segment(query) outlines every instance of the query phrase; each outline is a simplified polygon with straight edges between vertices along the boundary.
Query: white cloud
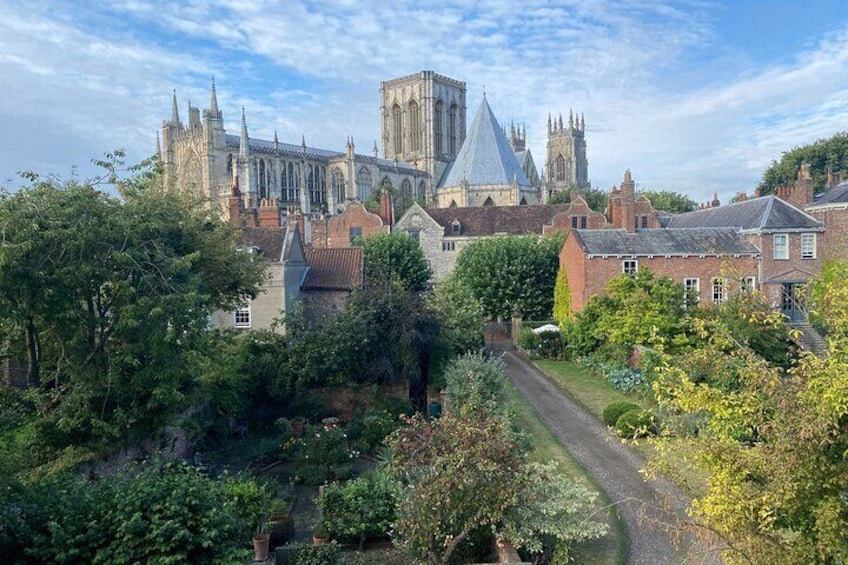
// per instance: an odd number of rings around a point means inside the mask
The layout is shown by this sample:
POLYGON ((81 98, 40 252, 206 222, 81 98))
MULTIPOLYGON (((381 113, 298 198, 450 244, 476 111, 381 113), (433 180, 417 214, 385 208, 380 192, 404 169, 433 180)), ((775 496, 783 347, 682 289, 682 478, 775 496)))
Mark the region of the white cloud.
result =
POLYGON ((310 145, 341 149, 347 135, 355 136, 358 152, 368 153, 379 132, 379 81, 427 68, 468 82, 469 121, 482 97, 483 85, 500 120, 526 123, 536 163, 543 165, 547 112, 566 114, 571 107, 586 114, 591 179, 597 188, 609 188, 628 167, 644 187, 687 191, 702 201, 716 190, 725 195, 754 186, 764 166, 784 150, 842 130, 848 108, 843 85, 848 74, 846 34, 823 38, 789 63, 750 67, 740 45, 723 48, 711 16, 712 5, 695 0, 551 2, 545 0, 465 2, 457 0, 344 1, 330 4, 286 1, 198 0, 180 3, 120 0, 100 9, 82 4, 74 11, 9 3, 0 26, 0 69, 8 85, 0 104, 0 120, 16 126, 17 147, 0 158, 0 177, 20 167, 61 172, 120 145, 139 158, 151 152, 155 128, 170 114, 170 88, 177 88, 183 117, 187 98, 204 108, 208 102, 208 78, 215 75, 228 131, 238 133, 240 106, 245 105, 250 135, 268 138, 278 129, 281 140, 298 143, 303 133, 310 145))

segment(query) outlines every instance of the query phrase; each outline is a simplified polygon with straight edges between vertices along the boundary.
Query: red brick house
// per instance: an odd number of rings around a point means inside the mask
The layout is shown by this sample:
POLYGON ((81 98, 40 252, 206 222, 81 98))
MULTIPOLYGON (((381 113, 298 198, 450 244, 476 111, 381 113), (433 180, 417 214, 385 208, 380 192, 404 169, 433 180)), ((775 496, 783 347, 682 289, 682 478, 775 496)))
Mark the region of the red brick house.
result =
POLYGON ((560 254, 560 266, 567 274, 572 312, 581 311, 592 295, 603 293, 609 280, 622 273, 633 274, 642 269, 650 269, 654 274, 668 276, 685 286, 688 296, 700 303, 720 302, 741 285, 752 286, 756 284, 760 251, 734 228, 695 228, 691 229, 655 229, 631 231, 621 229, 601 230, 571 230, 560 254))

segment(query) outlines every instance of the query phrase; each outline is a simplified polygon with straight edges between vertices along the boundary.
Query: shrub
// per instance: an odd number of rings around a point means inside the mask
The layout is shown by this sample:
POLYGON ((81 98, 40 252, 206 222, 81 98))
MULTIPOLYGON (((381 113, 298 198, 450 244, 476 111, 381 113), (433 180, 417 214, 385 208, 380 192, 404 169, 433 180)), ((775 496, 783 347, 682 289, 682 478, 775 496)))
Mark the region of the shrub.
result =
POLYGON ((473 354, 469 353, 455 359, 445 370, 446 391, 450 407, 458 412, 464 409, 480 410, 490 414, 504 414, 506 407, 506 395, 504 389, 505 375, 503 362, 498 359, 486 358, 479 354, 473 354))
POLYGON ((615 428, 616 432, 620 437, 627 438, 633 438, 646 437, 656 433, 656 419, 653 413, 647 410, 631 410, 621 415, 615 423, 615 428))
POLYGON ((640 410, 641 407, 633 403, 625 401, 617 401, 606 406, 602 415, 602 419, 607 426, 613 427, 621 416, 626 413, 633 410, 640 410))
POLYGON ((531 351, 537 348, 539 344, 539 340, 537 336, 530 327, 523 327, 521 330, 518 341, 518 346, 527 351, 531 351))
POLYGON ((386 538, 392 523, 396 518, 398 490, 396 483, 385 473, 379 472, 367 477, 359 477, 344 484, 334 483, 326 486, 319 502, 323 517, 332 538, 350 542, 358 542, 361 550, 367 537, 386 538))
POLYGON ((370 408, 349 422, 346 428, 349 440, 357 449, 372 455, 382 443, 384 439, 402 424, 400 419, 387 410, 375 408, 370 408))
POLYGON ((342 563, 339 545, 335 541, 330 542, 319 546, 314 546, 310 543, 303 542, 293 543, 286 545, 284 551, 289 554, 289 562, 298 565, 338 565, 342 563))
POLYGON ((307 432, 297 448, 294 461, 295 473, 295 480, 304 484, 319 485, 329 481, 347 479, 351 473, 351 461, 358 453, 349 449, 347 443, 347 437, 343 429, 339 428, 327 430, 320 426, 309 426, 307 432))

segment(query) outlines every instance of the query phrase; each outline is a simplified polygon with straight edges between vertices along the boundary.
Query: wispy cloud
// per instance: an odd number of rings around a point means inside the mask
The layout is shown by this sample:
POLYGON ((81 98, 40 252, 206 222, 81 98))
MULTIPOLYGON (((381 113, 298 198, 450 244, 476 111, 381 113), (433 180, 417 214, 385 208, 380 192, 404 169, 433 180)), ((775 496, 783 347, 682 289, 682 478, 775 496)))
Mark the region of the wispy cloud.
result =
POLYGON ((119 0, 102 7, 73 3, 33 9, 29 4, 8 2, 0 28, 0 69, 9 85, 0 105, 0 119, 19 128, 17 147, 0 156, 0 176, 22 167, 62 171, 114 147, 125 146, 140 159, 152 150, 154 129, 170 112, 170 90, 176 87, 181 101, 206 106, 210 78, 215 75, 228 130, 237 131, 240 106, 245 106, 251 135, 269 138, 276 129, 284 140, 298 142, 302 133, 310 144, 340 149, 347 135, 355 136, 358 150, 365 153, 379 134, 379 81, 428 68, 468 82, 470 119, 484 90, 500 120, 526 123, 536 162, 543 165, 547 114, 575 109, 586 113, 591 179, 596 187, 607 188, 629 167, 643 186, 687 191, 704 200, 715 190, 727 194, 754 186, 764 166, 784 149, 834 133, 846 119, 847 46, 845 31, 816 39, 806 50, 775 65, 761 60, 750 66, 741 45, 723 45, 713 3, 699 0, 503 1, 418 0, 321 2, 210 0, 182 2, 119 0))

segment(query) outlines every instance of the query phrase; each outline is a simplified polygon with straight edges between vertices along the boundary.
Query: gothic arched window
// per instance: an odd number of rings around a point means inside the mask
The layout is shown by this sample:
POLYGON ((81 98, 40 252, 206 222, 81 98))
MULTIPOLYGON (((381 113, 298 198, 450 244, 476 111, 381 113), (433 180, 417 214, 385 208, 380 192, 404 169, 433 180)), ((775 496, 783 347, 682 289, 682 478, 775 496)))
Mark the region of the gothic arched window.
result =
POLYGON ((403 123, 402 110, 399 104, 394 104, 392 111, 392 115, 394 131, 394 153, 397 155, 403 155, 403 123))
POLYGON ((433 124, 434 132, 434 149, 436 153, 440 153, 444 152, 443 127, 443 104, 441 100, 438 100, 435 105, 434 120, 433 124))
POLYGON ((227 158, 227 172, 228 178, 232 178, 233 174, 233 155, 229 154, 227 158))
POLYGON ((413 200, 412 185, 409 179, 404 179, 401 184, 398 201, 396 209, 400 211, 404 211, 412 204, 413 200))
POLYGON ((564 156, 560 154, 556 160, 556 164, 555 168, 556 178, 555 176, 556 181, 566 181, 566 172, 565 161, 564 156))
POLYGON ((259 198, 263 199, 268 197, 267 192, 266 172, 265 161, 260 158, 258 166, 258 184, 259 198))
POLYGON ((458 109, 456 104, 451 104, 449 111, 448 133, 449 137, 449 153, 454 156, 457 152, 457 117, 458 109))
POLYGON ((419 106, 414 100, 410 101, 408 106, 409 110, 410 149, 410 151, 420 151, 420 134, 419 111, 419 106))
POLYGON ((332 170, 331 177, 331 189, 336 203, 343 201, 345 197, 345 193, 344 176, 342 170, 337 167, 332 170))
POLYGON ((363 166, 359 170, 356 177, 356 186, 359 199, 363 201, 369 199, 373 186, 373 181, 371 173, 367 167, 363 166))
POLYGON ((418 187, 417 193, 415 194, 415 198, 418 202, 419 201, 425 198, 426 192, 426 184, 423 180, 419 182, 418 187))

